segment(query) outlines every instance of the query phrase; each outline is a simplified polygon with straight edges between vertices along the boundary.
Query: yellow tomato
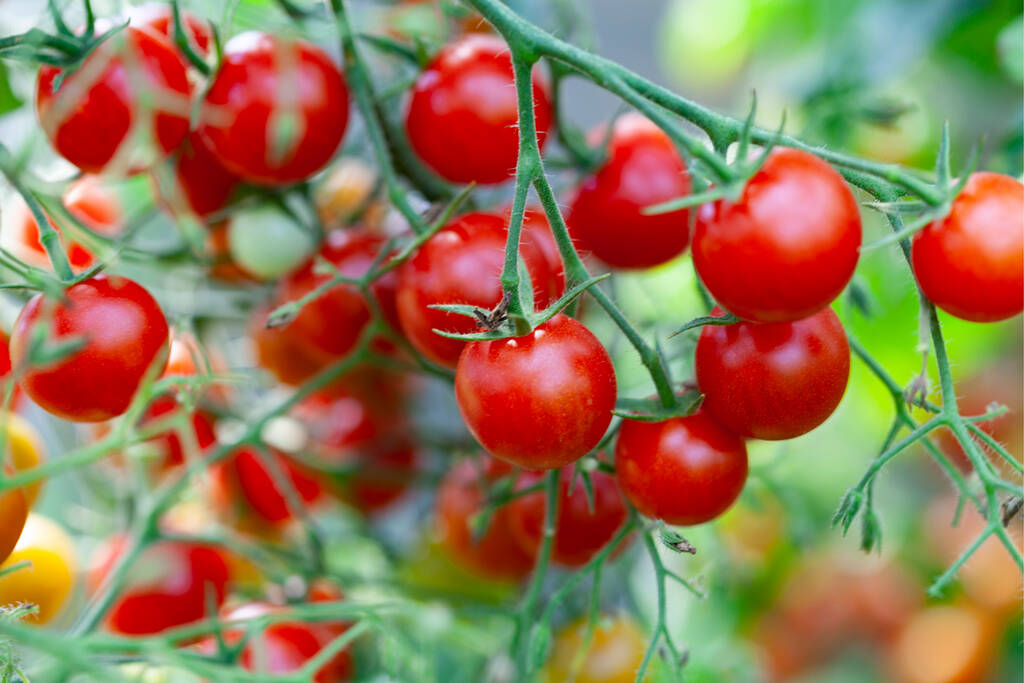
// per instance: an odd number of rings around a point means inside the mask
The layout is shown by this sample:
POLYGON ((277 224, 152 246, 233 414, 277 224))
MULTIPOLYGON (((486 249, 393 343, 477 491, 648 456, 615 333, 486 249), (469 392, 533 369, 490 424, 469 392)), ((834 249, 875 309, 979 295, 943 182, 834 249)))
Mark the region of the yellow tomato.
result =
POLYGON ((31 603, 38 606, 38 613, 29 619, 29 623, 44 624, 52 620, 66 604, 70 596, 77 570, 77 563, 74 545, 68 534, 55 522, 39 514, 30 514, 13 552, 1 566, 0 570, 7 569, 20 562, 29 561, 30 566, 0 576, 0 605, 21 604, 31 603))
MULTIPOLYGON (((26 420, 15 414, 9 414, 0 417, 0 427, 5 430, 6 447, 8 455, 5 464, 9 464, 15 472, 23 472, 37 467, 45 457, 41 439, 36 431, 26 420)), ((37 480, 23 488, 27 507, 31 508, 37 498, 43 480, 37 480)))
POLYGON ((582 619, 568 626, 555 637, 551 655, 542 675, 542 680, 552 683, 633 683, 648 645, 648 639, 639 626, 630 618, 621 615, 599 617, 588 649, 583 649, 587 628, 587 619, 582 619))

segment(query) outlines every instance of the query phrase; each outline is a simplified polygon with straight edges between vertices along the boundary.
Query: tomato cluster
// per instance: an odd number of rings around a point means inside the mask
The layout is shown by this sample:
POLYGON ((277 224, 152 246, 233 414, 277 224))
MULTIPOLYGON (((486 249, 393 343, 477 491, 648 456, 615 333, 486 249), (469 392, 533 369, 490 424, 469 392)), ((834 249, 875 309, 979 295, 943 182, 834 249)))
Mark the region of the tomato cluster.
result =
MULTIPOLYGON (((134 12, 127 27, 97 47, 75 70, 45 64, 38 73, 36 110, 56 152, 83 173, 61 198, 67 214, 50 223, 76 277, 29 298, 14 324, 0 371, 45 412, 70 422, 105 423, 96 434, 129 435, 121 466, 143 451, 154 466, 141 473, 159 492, 190 476, 200 505, 245 542, 271 544, 307 581, 327 572, 318 547, 314 563, 293 550, 294 532, 342 504, 368 517, 383 515, 436 473, 440 481, 432 501, 434 538, 456 564, 485 577, 512 582, 526 578, 542 556, 570 571, 627 549, 640 515, 672 525, 699 525, 716 519, 736 502, 748 480, 748 441, 797 439, 822 425, 840 405, 850 375, 850 345, 833 303, 854 277, 863 237, 858 201, 838 171, 814 153, 776 146, 713 201, 659 214, 650 208, 692 195, 701 166, 687 163, 668 134, 640 114, 627 114, 590 135, 597 162, 565 193, 566 225, 538 208, 526 208, 517 252, 522 291, 507 291, 511 207, 499 200, 454 214, 430 234, 417 235, 382 202, 374 182, 332 166, 349 124, 349 90, 344 75, 328 52, 306 40, 257 31, 235 35, 216 51, 211 27, 186 11, 182 17, 192 52, 218 62, 214 73, 201 74, 172 40, 175 20, 165 5, 134 12), (620 390, 612 354, 575 303, 554 310, 583 267, 574 250, 615 271, 658 268, 691 248, 694 271, 715 303, 695 342, 692 383, 659 382, 662 405, 634 414, 615 410, 620 390), (125 230, 125 210, 106 182, 146 173, 154 202, 178 223, 201 226, 208 251, 192 254, 205 273, 240 298, 247 327, 220 357, 167 321, 181 317, 174 294, 105 270, 111 239, 125 230), (473 457, 438 461, 408 406, 425 395, 409 367, 448 378, 473 457), (239 369, 265 396, 288 396, 277 413, 251 421, 251 412, 224 377, 239 369), (702 395, 689 412, 671 400, 685 386, 702 395), (533 310, 508 310, 513 293, 533 310), (306 216, 288 202, 304 196, 306 216)), ((279 595, 233 604, 247 561, 160 518, 140 538, 115 537, 98 549, 90 571, 89 595, 102 597, 112 576, 121 583, 102 617, 105 628, 128 636, 155 634, 218 616, 228 623, 222 633, 183 644, 211 661, 232 654, 245 670, 278 674, 298 671, 349 626, 339 622, 274 619, 285 608, 279 595), (258 642, 236 622, 266 621, 258 642)), ((517 90, 508 45, 492 34, 471 34, 450 42, 421 69, 407 96, 403 142, 438 183, 508 186, 521 152, 517 90)), ((941 216, 913 237, 912 266, 923 296, 952 315, 982 323, 1013 317, 1024 309, 1024 185, 1006 175, 976 173, 941 216)), ((76 567, 74 549, 54 523, 30 513, 39 482, 0 491, 0 559, 5 567, 30 558, 32 571, 0 574, 0 604, 31 600, 40 624, 56 618, 68 600, 76 567)), ((30 266, 51 267, 36 217, 20 205, 3 239, 30 266)), ((30 427, 8 420, 4 475, 38 467, 40 449, 30 427)), ((538 152, 551 135, 555 109, 546 75, 538 68, 517 89, 532 92, 538 152)), ((628 649, 607 680, 637 668, 636 625, 619 618, 595 631, 596 641, 622 640, 628 649)), ((557 641, 547 674, 562 681, 579 673, 580 624, 557 641)), ((323 683, 351 677, 352 655, 343 649, 314 674, 323 683)), ((335 587, 319 593, 302 583, 304 602, 341 600, 335 587)))

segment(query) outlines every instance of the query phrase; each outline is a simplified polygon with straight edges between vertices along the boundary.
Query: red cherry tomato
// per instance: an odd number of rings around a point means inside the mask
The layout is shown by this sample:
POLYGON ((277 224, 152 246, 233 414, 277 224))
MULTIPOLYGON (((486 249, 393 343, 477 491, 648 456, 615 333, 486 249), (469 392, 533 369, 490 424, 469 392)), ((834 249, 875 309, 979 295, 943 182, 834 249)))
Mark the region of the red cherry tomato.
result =
POLYGON ((666 262, 683 252, 689 244, 689 212, 685 210, 656 215, 642 215, 643 208, 690 194, 691 184, 685 165, 668 136, 649 120, 638 114, 627 114, 616 121, 608 148, 608 158, 598 170, 584 179, 571 203, 567 219, 573 235, 583 249, 588 250, 605 263, 616 268, 646 268, 666 262))
POLYGON ((191 90, 184 60, 167 38, 148 28, 128 27, 102 44, 56 88, 56 80, 63 69, 45 64, 39 71, 36 105, 41 125, 57 152, 85 172, 118 171, 123 172, 149 166, 176 147, 188 133, 191 90))
MULTIPOLYGON (((553 275, 549 295, 553 301, 565 292, 565 270, 560 252, 546 217, 542 209, 538 208, 527 208, 524 213, 523 224, 521 234, 521 243, 534 245, 543 255, 549 270, 553 275)), ((505 208, 502 214, 507 224, 511 216, 511 206, 505 208)))
POLYGON ((20 379, 21 386, 36 403, 49 412, 70 421, 97 422, 121 415, 127 410, 137 390, 147 373, 158 376, 166 363, 168 325, 158 304, 146 290, 127 278, 100 274, 67 288, 62 302, 54 302, 38 294, 28 302, 15 323, 11 341, 11 356, 15 366, 24 369, 20 379), (44 325, 47 329, 45 347, 79 338, 83 345, 57 361, 43 366, 28 367, 35 325, 44 325))
MULTIPOLYGON (((406 128, 410 144, 422 160, 442 177, 452 182, 490 184, 502 182, 514 174, 518 153, 518 114, 510 52, 504 41, 494 35, 470 35, 447 45, 424 70, 413 87, 406 120, 406 128)), ((533 72, 532 86, 538 143, 542 148, 553 120, 549 86, 537 70, 533 72)))
POLYGON ((596 337, 578 321, 563 315, 558 315, 527 335, 516 338, 469 343, 460 357, 456 372, 455 389, 458 406, 466 425, 477 440, 492 455, 528 469, 551 469, 571 463, 584 455, 597 445, 609 425, 616 400, 616 380, 610 356, 596 337))
POLYGON ((470 525, 475 514, 482 512, 488 485, 512 473, 511 467, 487 456, 483 461, 464 460, 456 464, 446 475, 440 486, 436 503, 436 512, 439 536, 443 547, 463 566, 485 577, 508 580, 518 580, 529 574, 534 562, 534 556, 525 552, 516 542, 511 527, 510 513, 506 506, 495 510, 485 531, 480 537, 476 538, 470 525))
POLYGON ((312 357, 303 347, 292 331, 291 326, 265 327, 270 310, 260 310, 252 317, 249 327, 250 335, 254 344, 258 363, 273 374, 282 383, 293 386, 298 386, 314 376, 325 367, 322 359, 312 357))
POLYGON ((759 322, 781 322, 804 318, 824 308, 842 292, 854 273, 861 241, 861 224, 857 202, 839 172, 811 153, 787 148, 775 148, 759 171, 748 181, 740 198, 734 202, 725 199, 700 207, 693 242, 694 265, 704 284, 722 307, 742 318, 759 322))
POLYGON ((743 440, 717 423, 706 411, 701 410, 694 414, 658 422, 624 421, 619 435, 615 453, 616 472, 619 484, 624 494, 642 514, 675 525, 694 525, 709 521, 720 515, 732 504, 742 491, 748 472, 747 452, 743 440))
POLYGON ((732 325, 704 327, 697 345, 695 365, 697 382, 705 396, 704 407, 725 427, 744 437, 772 440, 790 439, 811 431, 827 419, 839 404, 847 384, 850 367, 849 345, 841 322, 829 307, 805 319, 783 323, 758 323, 740 322, 732 325))
MULTIPOLYGON (((412 345, 431 361, 454 368, 465 342, 440 336, 433 332, 434 328, 459 333, 480 331, 474 320, 465 316, 429 308, 436 304, 465 304, 491 310, 502 298, 500 274, 504 261, 504 251, 507 235, 506 221, 498 214, 472 213, 455 220, 428 240, 400 269, 397 296, 397 308, 402 330, 412 345)), ((533 241, 521 241, 520 252, 531 278, 537 310, 544 308, 553 300, 551 294, 557 281, 557 271, 553 272, 541 248, 533 241)))
POLYGON ((214 498, 216 503, 230 514, 259 525, 280 526, 297 517, 288 498, 288 488, 280 482, 279 475, 283 474, 288 477, 300 504, 307 505, 315 502, 322 496, 322 487, 318 479, 280 452, 270 450, 261 454, 254 447, 242 447, 226 459, 217 463, 213 469, 214 498))
POLYGON ((239 183, 239 178, 223 167, 209 149, 201 136, 194 132, 186 139, 170 162, 170 173, 155 173, 153 178, 157 196, 166 210, 174 216, 192 214, 202 220, 225 208, 239 183))
POLYGON ((201 110, 199 130, 213 153, 227 169, 248 181, 270 185, 288 184, 308 178, 328 163, 343 138, 348 122, 349 95, 342 73, 327 54, 317 46, 302 40, 287 40, 267 33, 247 32, 234 37, 227 43, 222 64, 208 91, 201 110))
MULTIPOLYGON (((184 446, 178 430, 171 428, 147 441, 159 451, 158 462, 161 469, 176 467, 186 462, 186 448, 196 448, 198 453, 202 453, 216 442, 213 423, 209 415, 198 409, 190 415, 193 433, 189 438, 193 442, 184 446)), ((169 420, 177 414, 182 414, 186 411, 172 395, 166 394, 156 398, 149 404, 140 421, 141 426, 145 427, 159 421, 169 420)))
POLYGON ((340 498, 365 513, 373 513, 385 509, 402 496, 408 487, 415 473, 417 456, 407 436, 407 428, 394 406, 385 406, 351 392, 339 395, 315 394, 299 405, 298 418, 308 426, 311 451, 325 464, 344 470, 331 479, 331 487, 340 498))
MULTIPOLYGON (((344 631, 343 627, 326 623, 278 622, 266 627, 248 639, 239 656, 239 664, 247 671, 269 674, 284 674, 297 672, 335 637, 344 631)), ((312 680, 316 683, 335 683, 349 679, 353 673, 351 655, 343 649, 316 672, 312 680)), ((248 603, 233 610, 226 616, 226 620, 250 620, 283 609, 266 603, 248 603)), ((241 629, 228 629, 223 636, 227 645, 236 645, 244 635, 241 629)), ((200 643, 199 648, 205 652, 215 652, 216 640, 209 638, 200 643)))
MULTIPOLYGON (((69 213, 88 228, 102 235, 109 236, 115 235, 122 228, 122 207, 118 196, 96 176, 84 176, 68 186, 62 200, 69 213)), ((14 204, 11 221, 3 234, 3 241, 19 258, 36 267, 50 269, 51 265, 46 251, 40 239, 39 226, 25 202, 19 201, 14 204)), ((82 272, 95 264, 96 258, 89 248, 66 237, 56 223, 51 219, 50 224, 61 236, 60 241, 70 264, 75 272, 82 272)))
POLYGON ((915 275, 924 295, 941 309, 961 319, 978 322, 992 322, 1012 317, 1024 311, 1024 184, 1009 176, 980 171, 971 175, 946 217, 932 223, 916 234, 912 244, 912 262, 915 275))
MULTIPOLYGON (((172 9, 170 4, 152 2, 141 6, 131 8, 129 14, 130 24, 137 27, 148 26, 174 42, 174 27, 172 9)), ((212 31, 209 24, 192 13, 181 9, 181 16, 183 27, 189 39, 190 46, 201 56, 207 56, 212 40, 212 31)))
MULTIPOLYGON (((559 505, 551 556, 553 561, 568 567, 579 567, 584 565, 612 539, 627 520, 627 509, 614 477, 602 471, 595 471, 590 474, 593 493, 593 507, 589 502, 582 477, 573 482, 573 467, 565 467, 560 473, 559 505)), ((537 491, 516 499, 510 505, 510 525, 517 541, 528 554, 536 555, 542 542, 546 508, 545 492, 537 491)), ((543 483, 543 475, 527 471, 518 479, 517 486, 523 488, 543 483)), ((616 550, 624 548, 626 543, 621 543, 616 550)))
MULTIPOLYGON (((354 285, 338 284, 306 304, 290 324, 288 334, 302 346, 311 357, 319 357, 329 361, 345 356, 354 348, 364 328, 371 319, 371 310, 363 295, 354 285)), ((358 279, 367 273, 384 245, 384 240, 364 230, 337 230, 329 233, 318 255, 331 264, 344 276, 358 279)), ((315 263, 311 261, 283 281, 279 295, 281 302, 297 300, 330 280, 333 275, 314 273, 315 263)), ((395 299, 398 277, 393 270, 374 281, 371 288, 383 315, 397 327, 397 313, 395 309, 395 299)))
MULTIPOLYGON (((108 627, 113 631, 129 635, 147 635, 184 625, 212 616, 207 608, 211 603, 215 609, 221 605, 226 595, 229 573, 227 560, 220 550, 212 547, 181 542, 161 541, 147 548, 131 567, 125 588, 120 591, 107 616, 108 627)), ((122 535, 109 539, 97 549, 88 579, 93 592, 100 588, 121 554, 126 550, 127 538, 122 535)))

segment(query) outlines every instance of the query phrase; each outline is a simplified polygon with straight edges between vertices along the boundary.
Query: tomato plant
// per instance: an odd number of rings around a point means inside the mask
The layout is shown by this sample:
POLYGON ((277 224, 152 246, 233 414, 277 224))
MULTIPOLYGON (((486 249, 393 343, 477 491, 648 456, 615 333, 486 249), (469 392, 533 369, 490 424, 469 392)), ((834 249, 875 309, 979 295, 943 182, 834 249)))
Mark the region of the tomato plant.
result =
MULTIPOLYGON (((425 163, 443 178, 458 183, 494 184, 509 179, 515 172, 518 145, 517 125, 518 115, 512 65, 506 45, 497 36, 476 34, 466 36, 446 46, 423 71, 412 88, 406 118, 406 129, 411 146, 425 163)), ((538 145, 543 146, 551 124, 551 107, 548 86, 540 72, 533 72, 532 84, 538 145)))
POLYGON ((11 358, 16 367, 26 366, 19 384, 33 400, 49 412, 72 421, 95 422, 106 420, 124 413, 145 377, 159 375, 166 360, 168 333, 167 322, 158 304, 144 288, 127 278, 100 274, 70 287, 65 293, 65 302, 55 303, 38 294, 26 305, 15 324, 11 339, 11 358), (42 365, 31 365, 31 357, 40 350, 34 341, 37 328, 53 343, 65 342, 72 347, 63 356, 42 365))
POLYGON ((912 249, 914 273, 923 293, 938 307, 957 317, 976 322, 991 322, 1019 315, 1024 309, 1024 183, 1003 174, 980 172, 971 175, 963 189, 954 201, 949 215, 932 223, 915 235, 912 249))
POLYGON ((738 497, 746 481, 748 471, 747 452, 743 440, 716 422, 706 410, 691 415, 658 422, 624 421, 615 448, 616 476, 624 494, 641 513, 671 524, 684 525, 702 524, 722 514, 738 497))
POLYGON ((552 469, 571 463, 587 453, 597 445, 610 423, 616 395, 616 380, 610 357, 600 342, 582 323, 560 314, 527 335, 503 340, 470 342, 461 354, 456 371, 455 390, 460 413, 473 435, 490 454, 514 464, 531 469, 552 469))
POLYGON ((199 130, 213 155, 229 170, 247 181, 271 185, 282 185, 305 179, 320 169, 330 160, 341 141, 347 128, 349 102, 348 89, 340 70, 323 50, 304 40, 289 40, 261 32, 249 32, 233 37, 224 47, 224 59, 203 100, 199 130))
POLYGON ((736 201, 725 199, 703 205, 698 212, 693 241, 694 264, 702 281, 723 308, 742 318, 758 322, 784 322, 806 317, 824 308, 841 293, 855 272, 861 240, 861 221, 856 200, 840 174, 821 159, 801 150, 775 148, 749 181, 736 201))
MULTIPOLYGON (((648 119, 636 114, 628 114, 616 120, 608 141, 606 159, 596 172, 584 178, 571 202, 567 217, 574 238, 578 240, 580 248, 590 252, 606 264, 619 268, 646 268, 666 262, 683 252, 689 244, 689 212, 685 210, 647 216, 643 212, 647 207, 688 195, 691 189, 685 165, 668 136, 648 119)), ((598 130, 590 138, 600 141, 604 131, 598 130)))
POLYGON ((147 167, 173 150, 187 135, 190 89, 184 61, 167 38, 150 28, 129 26, 123 32, 100 45, 77 70, 70 72, 49 64, 40 68, 37 87, 36 106, 41 126, 58 153, 85 173, 124 172, 147 167))
POLYGON ((793 438, 813 430, 832 414, 842 398, 848 381, 850 369, 850 351, 843 326, 834 312, 827 308, 809 317, 792 322, 770 323, 741 322, 722 326, 709 325, 702 330, 696 352, 696 379, 705 397, 704 406, 724 426, 744 437, 773 440, 793 438))

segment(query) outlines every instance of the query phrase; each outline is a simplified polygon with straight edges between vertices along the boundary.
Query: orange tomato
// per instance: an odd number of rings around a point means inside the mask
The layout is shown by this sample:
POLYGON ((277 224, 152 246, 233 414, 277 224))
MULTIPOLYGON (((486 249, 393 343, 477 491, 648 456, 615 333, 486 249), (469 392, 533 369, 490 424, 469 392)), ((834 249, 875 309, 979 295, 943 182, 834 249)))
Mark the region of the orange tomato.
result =
POLYGON ((648 646, 648 639, 637 623, 626 615, 611 616, 606 615, 598 620, 588 647, 583 648, 587 627, 587 619, 581 619, 569 625, 555 637, 550 658, 541 674, 541 680, 550 683, 633 683, 648 646))

